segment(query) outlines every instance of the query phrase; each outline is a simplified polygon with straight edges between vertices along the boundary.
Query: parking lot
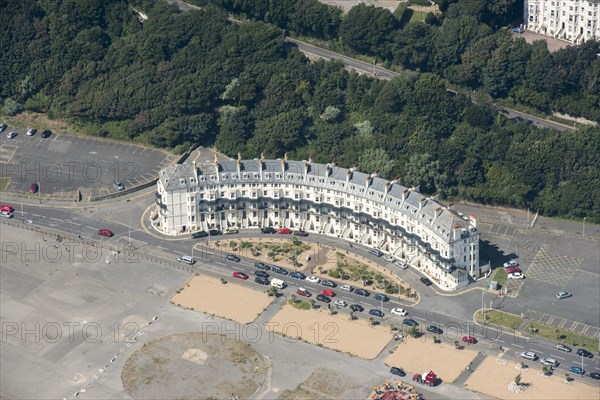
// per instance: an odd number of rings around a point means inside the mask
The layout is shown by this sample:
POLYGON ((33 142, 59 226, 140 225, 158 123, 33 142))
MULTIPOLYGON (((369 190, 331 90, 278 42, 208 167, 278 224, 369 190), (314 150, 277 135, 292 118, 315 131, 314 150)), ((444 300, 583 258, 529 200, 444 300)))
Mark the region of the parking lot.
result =
POLYGON ((42 138, 40 131, 32 136, 27 136, 24 129, 15 129, 8 127, 5 132, 15 131, 19 134, 10 140, 4 132, 0 137, 0 177, 10 178, 9 191, 28 194, 32 183, 39 183, 39 195, 66 198, 72 198, 78 195, 79 189, 84 198, 92 198, 118 192, 113 184, 115 180, 122 182, 127 189, 148 183, 157 177, 160 169, 174 162, 178 158, 162 151, 131 144, 127 144, 95 138, 84 138, 54 133, 49 138, 42 138))

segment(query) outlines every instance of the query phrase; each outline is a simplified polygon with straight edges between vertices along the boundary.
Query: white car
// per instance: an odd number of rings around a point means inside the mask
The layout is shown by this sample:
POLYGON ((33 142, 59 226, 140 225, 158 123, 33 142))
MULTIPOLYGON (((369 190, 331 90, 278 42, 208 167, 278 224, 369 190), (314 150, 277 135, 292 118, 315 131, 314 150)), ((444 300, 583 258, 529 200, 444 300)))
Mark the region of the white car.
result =
POLYGON ((384 260, 389 262, 392 263, 396 261, 395 257, 392 256, 392 255, 388 255, 383 257, 384 260))
POLYGON ((320 278, 317 277, 313 275, 306 277, 306 281, 312 283, 318 284, 321 281, 320 278))
POLYGON ((524 275, 522 273, 518 272, 513 272, 515 273, 508 274, 508 279, 524 279, 524 275))
POLYGON ((390 313, 401 316, 406 316, 408 314, 407 311, 401 308, 393 308, 390 313))
POLYGON ((4 131, 7 127, 8 126, 4 123, 0 123, 0 133, 4 131))
POLYGON ((2 211, 1 213, 0 211, 0 216, 7 218, 9 218, 9 219, 14 217, 13 213, 6 211, 2 211))
POLYGON ((37 129, 35 128, 28 128, 26 134, 28 136, 33 136, 37 131, 37 129))
POLYGON ((346 284, 342 286, 341 285, 340 290, 342 290, 348 292, 352 292, 354 288, 351 285, 347 284, 346 284))
POLYGON ((406 262, 402 261, 399 261, 395 262, 395 265, 401 268, 402 269, 406 269, 408 268, 408 264, 406 262))
POLYGON ((518 260, 514 259, 504 263, 503 266, 506 268, 515 267, 519 266, 518 260))
POLYGON ((11 132, 7 133, 7 138, 11 139, 17 136, 17 133, 13 131, 14 132, 11 132))
POLYGON ((334 304, 339 307, 346 307, 347 305, 347 303, 343 300, 336 300, 334 304))
POLYGON ((536 353, 528 351, 527 352, 523 352, 521 353, 521 357, 526 359, 529 360, 533 361, 537 360, 538 357, 537 357, 536 353))

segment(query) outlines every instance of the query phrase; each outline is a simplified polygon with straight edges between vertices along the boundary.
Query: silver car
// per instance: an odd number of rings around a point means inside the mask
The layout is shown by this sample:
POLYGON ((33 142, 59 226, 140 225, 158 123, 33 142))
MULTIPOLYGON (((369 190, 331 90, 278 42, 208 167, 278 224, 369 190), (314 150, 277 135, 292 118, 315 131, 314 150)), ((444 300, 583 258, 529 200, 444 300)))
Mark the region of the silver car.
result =
POLYGON ((125 190, 125 188, 122 182, 120 181, 115 180, 114 182, 114 186, 116 190, 121 191, 125 190))
POLYGON ((528 351, 527 352, 523 352, 521 353, 521 357, 526 359, 529 360, 533 361, 537 360, 538 357, 537 357, 536 353, 528 351))
POLYGON ((561 344, 557 344, 555 349, 566 352, 571 352, 572 350, 571 348, 565 345, 561 344))
POLYGON ((559 299, 562 299, 567 298, 572 296, 572 294, 568 292, 563 291, 556 293, 556 297, 559 299))

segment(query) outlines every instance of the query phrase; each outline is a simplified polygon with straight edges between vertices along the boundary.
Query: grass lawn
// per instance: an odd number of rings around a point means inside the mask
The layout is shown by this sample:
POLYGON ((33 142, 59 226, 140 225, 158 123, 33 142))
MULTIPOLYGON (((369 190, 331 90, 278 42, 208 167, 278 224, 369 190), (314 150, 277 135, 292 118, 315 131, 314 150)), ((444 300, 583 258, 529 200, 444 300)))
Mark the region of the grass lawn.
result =
MULTIPOLYGON (((487 323, 498 325, 506 327, 513 329, 517 329, 523 321, 522 317, 512 314, 500 311, 492 310, 487 310, 485 313, 487 317, 487 323)), ((481 312, 478 312, 476 316, 477 320, 478 321, 482 322, 481 312)))
POLYGON ((10 178, 4 177, 2 178, 0 178, 0 192, 4 192, 7 188, 10 182, 10 178))
POLYGON ((425 18, 429 12, 425 12, 421 11, 413 10, 412 16, 411 17, 410 22, 421 22, 425 20, 425 18))
POLYGON ((504 286, 505 283, 508 277, 506 270, 503 268, 498 268, 496 271, 492 280, 497 281, 500 286, 504 286))
POLYGON ((547 339, 565 344, 565 345, 579 348, 583 348, 596 353, 599 351, 599 342, 597 339, 578 334, 567 330, 561 329, 555 327, 534 322, 531 322, 524 330, 529 334, 538 335, 547 339), (538 332, 534 333, 532 331, 533 328, 538 329, 538 332))
POLYGON ((298 309, 307 310, 311 309, 312 307, 311 303, 310 302, 305 300, 301 301, 293 302, 292 298, 291 300, 290 298, 287 303, 298 309))

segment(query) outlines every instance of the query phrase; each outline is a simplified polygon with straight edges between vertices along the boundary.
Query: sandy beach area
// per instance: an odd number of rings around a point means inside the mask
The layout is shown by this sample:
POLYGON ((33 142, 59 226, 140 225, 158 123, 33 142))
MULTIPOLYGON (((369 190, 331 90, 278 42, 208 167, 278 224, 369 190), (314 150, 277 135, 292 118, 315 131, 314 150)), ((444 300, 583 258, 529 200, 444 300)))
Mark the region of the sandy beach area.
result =
POLYGON ((521 371, 515 368, 515 363, 510 361, 505 364, 498 363, 495 357, 487 357, 475 370, 465 383, 465 388, 498 398, 504 399, 543 400, 550 399, 557 400, 561 399, 596 400, 600 398, 600 388, 575 381, 579 379, 570 374, 575 380, 569 384, 565 383, 565 376, 561 373, 548 377, 542 376, 541 369, 529 368, 521 371), (512 392, 508 388, 509 383, 520 373, 521 375, 521 383, 530 385, 527 389, 519 393, 512 392))
POLYGON ((227 284, 222 284, 220 280, 204 276, 194 276, 185 284, 181 292, 172 297, 171 301, 172 303, 183 307, 229 319, 241 323, 246 324, 254 321, 261 312, 270 304, 273 299, 263 292, 237 285, 229 280, 227 284))
POLYGON ((372 359, 376 357, 392 338, 392 333, 388 327, 378 326, 371 326, 367 320, 359 319, 351 322, 347 314, 330 315, 329 310, 300 310, 286 304, 269 322, 269 329, 292 338, 300 338, 310 343, 320 344, 324 347, 349 353, 365 359, 372 359))
POLYGON ((385 361, 387 365, 403 368, 409 375, 413 373, 421 373, 432 370, 441 378, 443 382, 451 383, 457 379, 460 374, 476 356, 477 352, 466 349, 461 350, 457 350, 454 345, 444 343, 434 344, 431 336, 425 335, 419 338, 414 338, 408 337, 406 342, 401 342, 392 354, 387 357, 385 361))

